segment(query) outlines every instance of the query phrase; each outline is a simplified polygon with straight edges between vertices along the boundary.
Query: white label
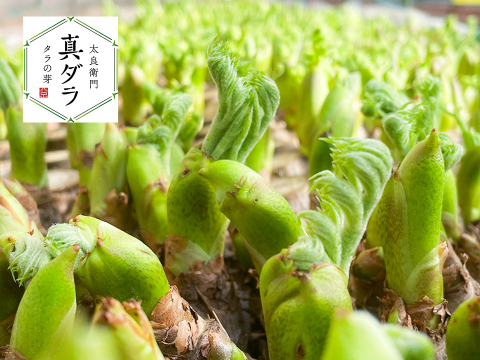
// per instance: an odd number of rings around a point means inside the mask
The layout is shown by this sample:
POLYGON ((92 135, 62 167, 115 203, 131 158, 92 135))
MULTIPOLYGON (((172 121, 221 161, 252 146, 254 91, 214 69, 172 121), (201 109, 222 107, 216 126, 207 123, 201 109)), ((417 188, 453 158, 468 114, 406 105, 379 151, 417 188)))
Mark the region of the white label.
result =
POLYGON ((24 89, 23 107, 24 113, 23 118, 24 122, 118 122, 118 17, 23 17, 24 89))

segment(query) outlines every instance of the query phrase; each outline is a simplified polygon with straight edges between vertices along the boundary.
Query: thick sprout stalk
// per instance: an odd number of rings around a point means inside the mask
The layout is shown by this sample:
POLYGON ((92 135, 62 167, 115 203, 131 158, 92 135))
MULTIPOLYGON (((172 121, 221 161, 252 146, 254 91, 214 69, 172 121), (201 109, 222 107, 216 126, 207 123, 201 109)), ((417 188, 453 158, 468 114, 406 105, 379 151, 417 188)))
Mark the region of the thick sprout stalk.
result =
POLYGON ((191 97, 186 94, 173 95, 163 114, 161 125, 155 126, 153 120, 142 127, 139 132, 136 145, 129 147, 127 171, 128 182, 132 193, 137 217, 140 226, 142 238, 152 248, 164 244, 167 234, 168 221, 167 216, 167 193, 171 178, 171 168, 170 164, 172 148, 191 102, 191 97))
POLYGON ((210 164, 199 171, 199 175, 207 179, 213 186, 216 192, 216 198, 221 212, 231 220, 233 224, 239 231, 256 267, 259 272, 266 261, 272 256, 277 254, 283 249, 288 247, 294 243, 300 234, 299 224, 295 214, 286 200, 264 179, 256 172, 244 165, 230 160, 220 160, 210 164))
POLYGON ((79 171, 79 186, 86 186, 89 182, 95 154, 95 148, 97 144, 101 142, 105 131, 106 123, 67 123, 67 145, 69 152, 71 167, 79 171))
POLYGON ((76 309, 75 287, 73 273, 74 263, 79 250, 79 245, 74 245, 67 248, 62 254, 42 268, 29 285, 20 303, 13 327, 10 345, 10 350, 20 358, 24 357, 33 360, 47 358, 45 352, 51 343, 58 345, 62 344, 67 335, 72 331, 76 309))
POLYGON ((453 314, 447 327, 446 342, 446 349, 449 360, 472 360, 480 358, 480 343, 478 340, 480 337, 480 297, 476 297, 462 303, 453 314))
POLYGON ((124 302, 123 305, 118 301, 112 298, 104 298, 97 307, 93 319, 93 323, 95 327, 106 326, 110 331, 120 353, 120 358, 125 360, 139 358, 147 360, 165 360, 155 340, 152 328, 139 302, 134 301, 124 302))
POLYGON ((384 255, 388 287, 394 290, 403 299, 406 304, 413 304, 427 296, 437 304, 441 304, 443 297, 443 288, 442 267, 447 253, 445 244, 440 244, 441 211, 444 186, 444 163, 437 131, 433 130, 429 137, 415 146, 407 155, 388 183, 375 215, 379 231, 378 235, 384 250, 384 255))
POLYGON ((69 153, 71 167, 79 171, 79 193, 70 214, 73 217, 80 214, 85 214, 89 213, 89 199, 86 187, 89 183, 92 170, 95 153, 95 148, 97 144, 101 142, 105 131, 106 123, 69 123, 67 126, 67 146, 69 153))
POLYGON ((37 188, 41 188, 47 186, 47 168, 44 160, 44 156, 46 145, 46 132, 45 124, 39 123, 23 123, 23 112, 21 108, 22 89, 12 70, 4 60, 0 58, 0 110, 2 110, 5 116, 8 131, 7 136, 10 146, 10 152, 12 164, 12 168, 11 172, 12 176, 27 186, 33 186, 37 188))
POLYGON ((47 167, 44 158, 46 147, 46 129, 44 123, 23 123, 23 112, 21 108, 12 106, 6 110, 6 118, 8 131, 7 136, 10 146, 11 161, 12 163, 11 175, 27 187, 41 188, 46 187, 48 183, 47 174, 47 167))
POLYGON ((105 133, 102 142, 96 147, 94 160, 89 182, 87 187, 90 203, 90 213, 91 215, 106 221, 122 229, 131 229, 132 226, 131 211, 126 193, 127 176, 126 172, 127 162, 127 150, 128 142, 124 130, 119 128, 116 124, 108 123, 106 126, 105 133))
POLYGON ((319 197, 322 208, 315 211, 310 210, 299 213, 305 235, 300 237, 298 241, 278 255, 272 257, 265 263, 260 276, 260 289, 270 356, 276 359, 291 359, 298 357, 309 359, 317 359, 322 352, 331 318, 336 310, 352 310, 351 299, 347 289, 349 269, 354 253, 364 233, 369 216, 380 198, 390 172, 392 161, 388 148, 381 142, 374 140, 358 140, 346 138, 328 140, 333 146, 332 153, 334 172, 325 171, 317 175, 313 186, 319 197), (301 328, 281 325, 286 324, 301 324, 301 328), (308 327, 308 332, 300 331, 308 327))
POLYGON ((246 77, 238 77, 236 67, 225 46, 215 40, 208 49, 208 65, 210 73, 218 89, 219 107, 202 148, 193 148, 188 152, 173 178, 168 193, 167 205, 169 224, 169 236, 166 243, 166 264, 175 276, 183 271, 187 271, 192 264, 198 260, 207 261, 223 253, 224 243, 224 232, 228 223, 220 211, 215 199, 215 190, 207 180, 198 174, 199 170, 216 160, 225 159, 244 162, 257 143, 261 139, 276 111, 279 101, 278 89, 272 80, 257 73, 250 74, 246 77))

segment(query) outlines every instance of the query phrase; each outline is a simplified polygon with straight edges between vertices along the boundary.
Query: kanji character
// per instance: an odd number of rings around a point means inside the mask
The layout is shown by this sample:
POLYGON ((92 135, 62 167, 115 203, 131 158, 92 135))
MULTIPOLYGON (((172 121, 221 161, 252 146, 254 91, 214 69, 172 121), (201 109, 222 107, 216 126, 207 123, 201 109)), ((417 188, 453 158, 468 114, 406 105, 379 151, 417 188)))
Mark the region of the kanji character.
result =
POLYGON ((98 80, 90 80, 90 90, 92 87, 92 85, 96 85, 95 89, 96 88, 97 90, 98 86, 98 80))
POLYGON ((90 77, 97 77, 98 73, 98 68, 90 68, 89 73, 90 73, 90 77))
POLYGON ((49 83, 52 79, 52 75, 48 74, 44 74, 43 77, 43 81, 44 79, 43 83, 49 83))
MULTIPOLYGON (((63 95, 72 94, 74 94, 74 96, 72 100, 68 103, 65 105, 67 106, 71 104, 76 98, 78 94, 78 91, 70 91, 66 92, 62 92, 63 95)), ((64 90, 71 90, 76 88, 74 87, 70 87, 72 88, 64 88, 64 90)))
POLYGON ((98 65, 97 60, 95 56, 92 56, 91 59, 91 64, 89 65, 98 65))
POLYGON ((63 84, 71 80, 75 74, 78 67, 79 68, 84 66, 81 64, 79 64, 73 67, 69 67, 68 64, 66 64, 64 70, 61 75, 62 75, 68 70, 72 69, 73 71, 70 73, 65 73, 70 77, 67 80, 62 83, 63 84))
POLYGON ((66 55, 60 60, 62 60, 66 59, 70 54, 74 55, 79 61, 80 57, 75 53, 79 53, 84 51, 82 50, 76 50, 76 40, 71 40, 79 37, 78 35, 72 38, 71 34, 68 34, 68 37, 63 37, 60 39, 65 40, 65 51, 63 52, 59 52, 60 55, 66 55))
POLYGON ((95 50, 99 48, 94 45, 93 46, 89 48, 93 49, 89 52, 92 53, 97 53, 99 52, 95 50))

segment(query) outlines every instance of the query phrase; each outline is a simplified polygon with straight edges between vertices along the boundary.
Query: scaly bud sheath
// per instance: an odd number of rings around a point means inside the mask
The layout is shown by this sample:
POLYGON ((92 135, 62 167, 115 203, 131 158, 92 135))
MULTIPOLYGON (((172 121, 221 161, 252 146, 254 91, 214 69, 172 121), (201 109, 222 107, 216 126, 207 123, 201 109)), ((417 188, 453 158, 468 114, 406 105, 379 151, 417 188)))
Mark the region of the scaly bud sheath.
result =
POLYGON ((67 148, 68 148, 71 167, 79 171, 79 185, 84 186, 88 185, 89 181, 95 153, 95 146, 102 141, 105 130, 106 123, 67 123, 67 148))
POLYGON ((444 181, 444 165, 437 131, 433 130, 429 137, 415 146, 407 155, 398 169, 388 183, 376 211, 374 219, 377 225, 375 236, 384 248, 384 255, 388 286, 395 291, 408 304, 413 304, 427 296, 437 304, 441 303, 443 296, 443 288, 442 267, 446 255, 445 246, 439 244, 441 215, 444 181))
POLYGON ((460 167, 457 176, 458 199, 462 217, 465 224, 466 225, 480 219, 480 146, 476 146, 465 154, 461 161, 460 167))
POLYGON ((152 328, 145 314, 142 310, 139 302, 131 301, 122 305, 116 300, 112 298, 105 298, 97 307, 93 319, 93 324, 98 327, 100 325, 106 325, 110 330, 114 338, 120 353, 121 353, 120 359, 125 360, 141 359, 150 360, 163 360, 164 358, 155 340, 152 328))
POLYGON ((125 228, 129 228, 130 224, 127 220, 130 215, 125 214, 128 207, 126 203, 127 200, 122 198, 121 193, 126 191, 127 175, 126 177, 127 155, 127 150, 128 142, 124 130, 118 128, 117 124, 112 123, 108 123, 105 129, 105 133, 102 142, 96 148, 94 161, 90 179, 88 186, 88 190, 90 201, 90 213, 94 216, 112 223, 118 227, 125 228), (125 220, 126 224, 121 220, 125 220))
POLYGON ((480 358, 480 297, 476 297, 462 303, 453 314, 448 324, 446 338, 446 347, 448 358, 450 360, 474 360, 480 358))
POLYGON ((152 249, 157 244, 164 244, 167 233, 168 220, 167 215, 167 194, 169 182, 169 169, 165 169, 159 161, 160 155, 158 151, 154 147, 149 144, 138 144, 128 148, 128 157, 127 174, 131 191, 135 205, 136 215, 140 225, 142 238, 152 249))
POLYGON ((285 249, 282 253, 271 258, 265 263, 260 276, 260 291, 270 358, 280 360, 287 360, 299 358, 306 359, 318 359, 325 345, 325 339, 331 319, 336 310, 351 310, 352 306, 350 296, 347 289, 348 280, 344 272, 334 265, 325 263, 313 265, 308 271, 299 270, 289 255, 289 251, 285 249))
POLYGON ((218 334, 213 332, 208 334, 208 339, 210 347, 210 351, 208 355, 208 360, 247 360, 247 358, 239 348, 232 342, 218 334))
MULTIPOLYGON (((69 232, 70 235, 63 238, 65 247, 69 242, 78 243, 85 243, 87 247, 94 243, 94 248, 80 258, 76 274, 92 296, 113 297, 121 301, 126 301, 130 299, 141 300, 143 309, 147 315, 151 313, 160 298, 168 292, 169 286, 161 264, 157 256, 141 241, 107 223, 91 217, 79 216, 70 222, 70 226, 79 227, 83 231, 78 231, 76 236, 74 231, 69 232), (82 239, 90 234, 91 238, 82 239), (90 228, 90 233, 85 229, 90 228)), ((54 225, 49 231, 53 228, 59 225, 54 225)), ((54 243, 59 244, 58 239, 54 243)))
POLYGON ((445 181, 443 198, 442 205, 442 216, 441 214, 442 223, 447 235, 453 239, 454 241, 458 241, 460 234, 459 224, 458 219, 458 207, 457 186, 454 174, 451 169, 445 173, 445 181))
POLYGON ((394 325, 381 325, 373 316, 366 312, 362 311, 356 311, 354 312, 338 312, 333 320, 328 334, 326 347, 321 360, 381 360, 385 359, 394 360, 433 360, 435 356, 434 348, 428 337, 423 334, 394 325))
POLYGON ((72 331, 76 308, 75 288, 73 272, 73 265, 79 250, 79 246, 73 245, 65 250, 62 254, 42 268, 28 286, 18 308, 13 327, 10 345, 10 349, 19 353, 30 360, 47 359, 49 355, 44 353, 50 343, 61 344, 66 335, 72 331))
POLYGON ((210 182, 216 191, 216 198, 222 212, 228 217, 240 232, 251 255, 256 267, 259 272, 267 259, 294 243, 300 234, 300 227, 295 214, 286 200, 264 179, 259 174, 242 164, 229 160, 221 160, 212 163, 200 170, 199 174, 210 182))
POLYGON ((172 96, 163 113, 161 126, 153 127, 155 119, 152 120, 152 124, 148 123, 141 128, 138 135, 138 144, 130 147, 128 151, 127 177, 134 201, 137 216, 140 226, 142 237, 150 247, 154 248, 160 244, 164 244, 166 239, 168 222, 167 213, 167 192, 171 177, 170 168, 171 151, 188 109, 191 104, 191 99, 189 95, 180 93, 172 96))
POLYGON ((10 106, 6 112, 6 118, 8 130, 7 138, 10 145, 10 151, 12 166, 11 175, 23 184, 33 185, 39 188, 46 186, 48 182, 47 175, 47 167, 44 159, 44 155, 46 148, 46 129, 44 123, 23 123, 23 111, 18 107, 10 106))
POLYGON ((266 130, 277 109, 279 102, 279 93, 274 81, 258 73, 251 74, 248 78, 238 76, 236 67, 226 47, 215 39, 207 51, 209 71, 218 89, 219 104, 218 111, 201 149, 193 148, 187 153, 182 163, 174 176, 168 192, 167 205, 169 224, 169 235, 166 245, 166 264, 175 275, 187 270, 196 260, 206 261, 224 252, 224 232, 228 224, 224 215, 220 213, 218 205, 215 200, 215 191, 209 182, 198 174, 199 170, 213 161, 223 159, 244 162, 266 130))

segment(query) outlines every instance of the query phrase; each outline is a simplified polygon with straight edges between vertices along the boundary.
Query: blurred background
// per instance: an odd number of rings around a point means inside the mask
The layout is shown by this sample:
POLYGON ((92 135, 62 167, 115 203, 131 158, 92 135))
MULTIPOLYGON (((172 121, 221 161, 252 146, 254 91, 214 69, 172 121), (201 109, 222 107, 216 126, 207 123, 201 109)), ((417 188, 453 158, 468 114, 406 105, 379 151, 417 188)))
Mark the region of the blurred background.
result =
MULTIPOLYGON (((423 13, 431 15, 426 23, 435 26, 440 21, 434 17, 442 17, 448 14, 456 14, 461 22, 465 22, 468 15, 480 16, 480 0, 359 0, 326 0, 322 1, 310 0, 286 0, 278 2, 291 3, 299 2, 311 7, 332 6, 348 3, 360 7, 368 15, 373 16, 381 14, 386 15, 401 21, 413 13, 419 15, 423 13)), ((0 0, 0 38, 4 37, 10 47, 19 46, 23 16, 31 16, 64 15, 68 14, 93 16, 102 14, 102 2, 93 0, 0 0)), ((135 0, 117 0, 112 1, 121 8, 121 16, 127 19, 134 15, 135 0)))

